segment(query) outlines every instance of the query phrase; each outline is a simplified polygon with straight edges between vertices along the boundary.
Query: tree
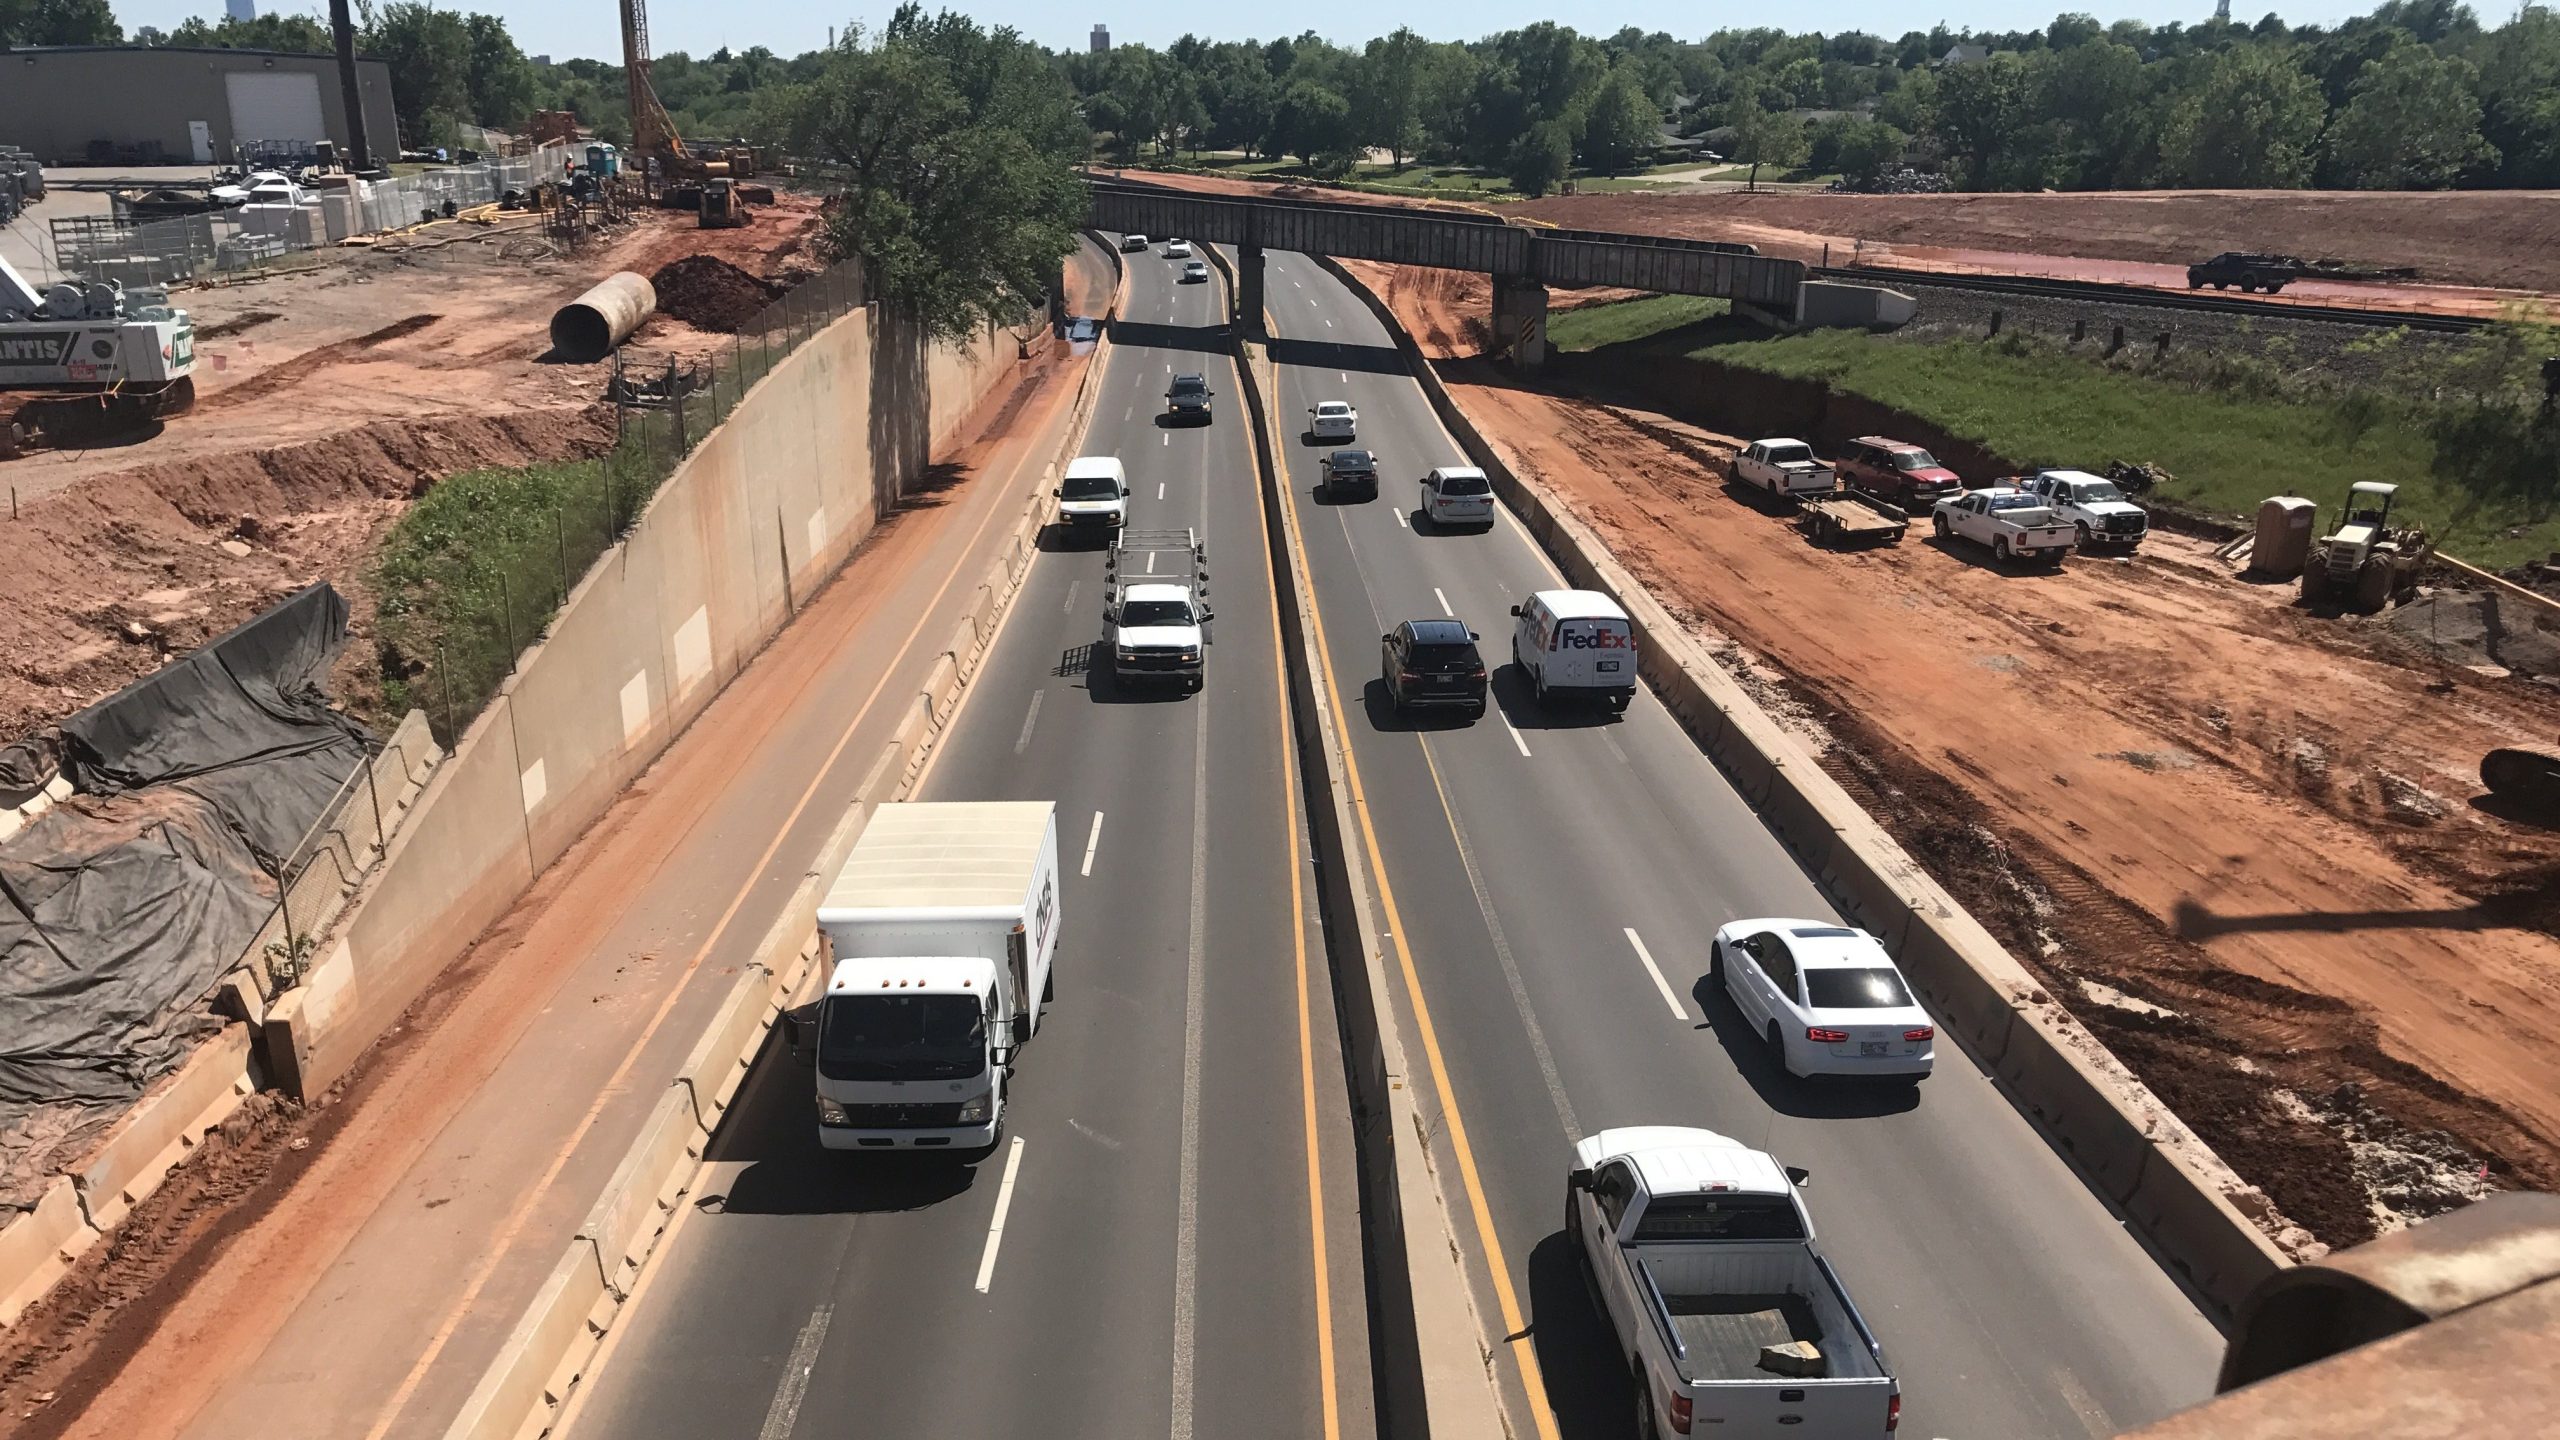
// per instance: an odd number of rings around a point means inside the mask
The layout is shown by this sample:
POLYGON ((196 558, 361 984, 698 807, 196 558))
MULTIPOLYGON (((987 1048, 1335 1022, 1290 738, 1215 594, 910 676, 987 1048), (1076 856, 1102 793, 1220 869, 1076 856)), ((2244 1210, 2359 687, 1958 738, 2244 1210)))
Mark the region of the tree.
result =
POLYGON ((2019 147, 2028 117, 2028 73, 2025 63, 2014 53, 1998 53, 1978 63, 1953 67, 1941 73, 1937 89, 1934 130, 1950 155, 1963 161, 1966 183, 1973 189, 1991 189, 2002 181, 2002 163, 2019 147))
POLYGON ((2420 45, 2401 46, 2369 65, 2351 87, 2351 99, 2330 127, 2326 148, 2339 181, 2360 189, 2444 189, 2467 171, 2495 163, 2496 153, 2482 138, 2476 74, 2467 62, 2444 57, 2420 45))
POLYGON ((419 0, 397 0, 377 12, 363 34, 360 48, 386 61, 392 85, 395 114, 405 143, 422 146, 434 143, 470 105, 471 37, 463 16, 419 0))
POLYGON ((1786 168, 1800 163, 1809 155, 1810 146, 1803 124, 1785 113, 1766 111, 1747 99, 1737 101, 1727 112, 1727 123, 1735 132, 1733 160, 1750 164, 1749 188, 1756 189, 1757 176, 1763 164, 1786 168))
POLYGON ((513 130, 524 124, 530 110, 533 87, 530 64, 517 46, 502 18, 474 13, 465 20, 468 48, 465 81, 473 117, 480 125, 513 130))
POLYGON ((1893 126, 1872 120, 1853 121, 1839 136, 1835 164, 1840 173, 1854 184, 1872 186, 1878 182, 1886 170, 1898 163, 1908 143, 1909 136, 1893 126))
POLYGON ((1562 120, 1545 120, 1537 123, 1516 142, 1506 171, 1513 188, 1525 197, 1536 198, 1556 188, 1570 172, 1573 140, 1569 129, 1562 120))
POLYGON ((0 48, 54 45, 110 45, 122 42, 123 32, 106 0, 0 0, 0 48))
POLYGON ((1605 174, 1617 175, 1649 155, 1659 136, 1661 115, 1631 66, 1621 65, 1604 82, 1585 113, 1582 146, 1587 165, 1605 174))
POLYGON ((2201 80, 2185 89, 2172 104, 2160 144, 2164 178, 2185 186, 2221 188, 2299 188, 2310 181, 2315 146, 2326 116, 2319 85, 2280 52, 2244 44, 2202 60, 2201 80))
POLYGON ((334 48, 331 33, 326 24, 308 15, 266 14, 245 21, 226 17, 214 24, 201 17, 190 17, 163 38, 153 42, 137 32, 136 42, 194 48, 220 48, 330 54, 334 48))
POLYGON ((1431 44, 1406 26, 1369 43, 1364 53, 1353 104, 1355 127, 1360 143, 1389 151, 1396 171, 1403 171, 1407 156, 1420 146, 1422 135, 1420 79, 1430 59, 1431 44))
POLYGON ((1312 81, 1300 80, 1289 86, 1276 110, 1272 148, 1277 153, 1294 153, 1311 166, 1319 154, 1348 151, 1355 142, 1350 105, 1338 92, 1312 81))
POLYGON ((2480 61, 2484 137, 2500 152, 2499 184, 2537 188, 2560 187, 2560 15, 2539 6, 2525 9, 2495 36, 2496 43, 2480 61))
POLYGON ((856 27, 830 54, 796 118, 795 142, 804 151, 846 168, 850 184, 827 218, 827 245, 837 256, 862 256, 869 285, 939 337, 963 340, 987 325, 1017 321, 1047 293, 1084 220, 1088 199, 1073 167, 1089 140, 1067 85, 1041 52, 1009 29, 988 30, 949 12, 929 22, 912 2, 901 7, 876 39, 856 27))

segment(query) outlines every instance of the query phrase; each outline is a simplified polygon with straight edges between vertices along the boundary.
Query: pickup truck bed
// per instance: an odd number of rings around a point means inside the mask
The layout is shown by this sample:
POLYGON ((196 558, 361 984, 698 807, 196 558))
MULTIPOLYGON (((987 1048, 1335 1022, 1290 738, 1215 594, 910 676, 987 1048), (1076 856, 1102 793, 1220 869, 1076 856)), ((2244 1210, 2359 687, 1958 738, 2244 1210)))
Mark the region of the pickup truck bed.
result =
POLYGON ((1764 1378, 1769 1374, 1759 1364, 1763 1347, 1797 1341, 1820 1343, 1823 1335, 1810 1304, 1802 1297, 1788 1294, 1665 1296, 1674 1334, 1685 1351, 1691 1378, 1699 1382, 1764 1378))

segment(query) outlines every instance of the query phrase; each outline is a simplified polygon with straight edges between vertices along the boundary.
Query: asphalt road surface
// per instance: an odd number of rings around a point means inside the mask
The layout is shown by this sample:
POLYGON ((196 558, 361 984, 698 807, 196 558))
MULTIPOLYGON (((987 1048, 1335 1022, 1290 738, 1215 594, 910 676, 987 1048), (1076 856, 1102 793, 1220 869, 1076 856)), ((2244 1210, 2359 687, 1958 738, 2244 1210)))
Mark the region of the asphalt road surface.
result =
POLYGON ((820 1150, 809 1073, 771 1046, 710 1156, 710 1168, 577 1399, 567 1434, 606 1440, 866 1435, 972 1437, 1023 1429, 1103 1440, 1150 1436, 1304 1437, 1370 1433, 1370 1386, 1342 1068, 1293 779, 1255 475, 1223 334, 1224 286, 1177 283, 1180 261, 1129 254, 1130 284, 1084 454, 1119 454, 1130 473, 1134 528, 1199 527, 1206 542, 1215 620, 1202 693, 1132 691, 1088 664, 1104 598, 1099 550, 1042 553, 928 773, 919 799, 1055 799, 1065 880, 1055 1000, 1019 1064, 1005 1138, 985 1160, 900 1159, 820 1150), (1161 427, 1162 394, 1175 371, 1205 373, 1216 396, 1209 427, 1161 427))
MULTIPOLYGON (((1665 1123, 1713 1127, 1813 1172, 1806 1197, 1826 1250, 1904 1382, 1903 1435, 1967 1440, 2111 1435, 2208 1396, 2221 1342, 2209 1322, 1979 1070, 1941 1036, 1937 1073, 1915 1090, 1796 1082, 1777 1069, 1722 993, 1703 981, 1712 931, 1741 916, 1837 917, 1814 885, 1647 691, 1623 718, 1535 706, 1510 654, 1511 604, 1563 581, 1508 515, 1489 533, 1428 534, 1413 515, 1423 472, 1464 461, 1368 308, 1310 258, 1272 253, 1266 273, 1287 465, 1329 656, 1395 911, 1380 916, 1410 959, 1441 1047, 1499 1255, 1476 1281, 1518 1433, 1577 1437, 1628 1434, 1633 1400, 1604 1321, 1594 1317, 1559 1222, 1571 1140, 1613 1125, 1665 1123), (1480 633, 1497 705, 1482 721, 1398 721, 1383 703, 1378 640, 1398 620, 1460 618, 1480 633), (1315 497, 1320 450, 1299 433, 1308 406, 1339 397, 1360 411, 1359 445, 1379 454, 1380 498, 1332 506, 1315 497)), ((1488 1251, 1459 1192, 1450 1205, 1475 1259, 1488 1251)))

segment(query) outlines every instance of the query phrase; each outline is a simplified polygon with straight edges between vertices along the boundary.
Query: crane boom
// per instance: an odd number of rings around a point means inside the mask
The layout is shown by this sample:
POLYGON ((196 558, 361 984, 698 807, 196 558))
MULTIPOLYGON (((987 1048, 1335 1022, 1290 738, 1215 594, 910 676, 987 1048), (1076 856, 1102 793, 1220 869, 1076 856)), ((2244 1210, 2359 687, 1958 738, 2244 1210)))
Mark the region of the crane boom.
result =
POLYGON ((656 94, 651 79, 651 57, 644 0, 619 0, 625 59, 627 100, 632 126, 633 150, 641 156, 658 156, 675 162, 689 159, 671 119, 656 94))

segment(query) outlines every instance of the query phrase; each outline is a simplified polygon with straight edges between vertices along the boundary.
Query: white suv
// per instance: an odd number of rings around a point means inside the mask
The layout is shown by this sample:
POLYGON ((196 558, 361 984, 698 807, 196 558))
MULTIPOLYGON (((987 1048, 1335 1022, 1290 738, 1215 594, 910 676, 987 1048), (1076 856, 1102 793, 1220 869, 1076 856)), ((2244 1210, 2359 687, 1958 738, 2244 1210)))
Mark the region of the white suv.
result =
POLYGON ((1710 975, 1769 1045, 1774 1057, 1791 1076, 1826 1074, 1919 1080, 1930 1073, 1934 1058, 1934 1026, 1877 940, 1866 932, 1829 922, 1797 919, 1753 919, 1731 922, 1717 931, 1710 950, 1710 975))
POLYGON ((1495 524, 1495 496, 1485 473, 1476 467, 1438 467, 1422 478, 1420 516, 1434 526, 1464 526, 1490 530, 1495 524))

